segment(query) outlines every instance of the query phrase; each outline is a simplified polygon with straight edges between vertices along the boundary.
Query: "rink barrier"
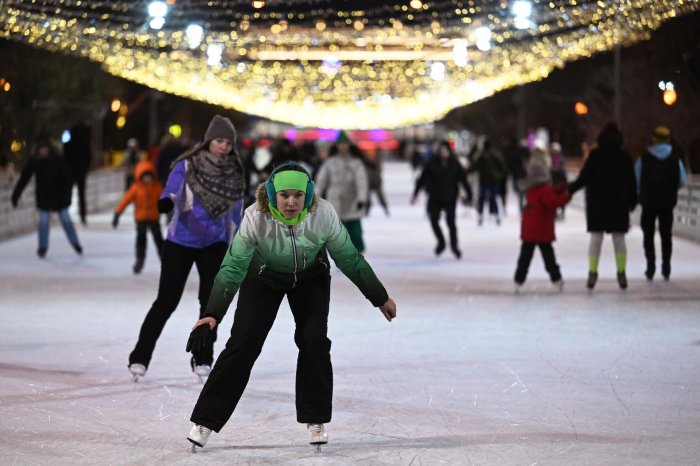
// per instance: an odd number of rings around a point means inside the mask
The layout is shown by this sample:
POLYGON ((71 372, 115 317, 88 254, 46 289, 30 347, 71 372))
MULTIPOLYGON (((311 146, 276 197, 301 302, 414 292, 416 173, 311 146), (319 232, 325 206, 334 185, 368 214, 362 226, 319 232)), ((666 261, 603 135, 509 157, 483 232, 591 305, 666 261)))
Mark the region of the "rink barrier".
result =
MULTIPOLYGON (((0 240, 7 239, 36 230, 38 221, 38 214, 35 203, 34 177, 23 192, 16 209, 11 206, 11 196, 13 189, 19 178, 19 173, 6 173, 0 173, 0 240)), ((125 175, 123 168, 106 168, 89 172, 86 183, 86 202, 88 214, 114 209, 124 192, 125 175)), ((74 223, 79 224, 77 188, 73 189, 72 204, 69 210, 74 223)), ((58 222, 57 216, 52 216, 52 222, 58 222)))
MULTIPOLYGON (((696 177, 689 176, 685 185, 678 193, 678 202, 674 211, 674 219, 673 232, 674 236, 680 237, 700 243, 700 178, 696 177)), ((575 194, 570 204, 575 207, 585 209, 584 189, 575 194)), ((631 222, 633 226, 640 227, 641 208, 638 206, 631 214, 631 222)), ((578 174, 569 172, 569 180, 574 180, 578 174)))

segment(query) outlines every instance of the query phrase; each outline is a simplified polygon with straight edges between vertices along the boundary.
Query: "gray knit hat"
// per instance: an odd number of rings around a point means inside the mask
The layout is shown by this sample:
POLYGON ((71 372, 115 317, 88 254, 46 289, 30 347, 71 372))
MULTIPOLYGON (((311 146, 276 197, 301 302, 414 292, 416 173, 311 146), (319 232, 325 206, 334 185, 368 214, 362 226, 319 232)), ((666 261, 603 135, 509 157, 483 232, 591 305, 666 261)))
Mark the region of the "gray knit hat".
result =
POLYGON ((234 145, 236 142, 237 134, 235 128, 230 119, 216 114, 212 119, 206 132, 204 137, 204 141, 210 141, 219 138, 229 139, 234 145))
POLYGON ((527 176, 532 179, 549 179, 549 172, 544 161, 540 157, 536 156, 532 156, 526 167, 527 176))

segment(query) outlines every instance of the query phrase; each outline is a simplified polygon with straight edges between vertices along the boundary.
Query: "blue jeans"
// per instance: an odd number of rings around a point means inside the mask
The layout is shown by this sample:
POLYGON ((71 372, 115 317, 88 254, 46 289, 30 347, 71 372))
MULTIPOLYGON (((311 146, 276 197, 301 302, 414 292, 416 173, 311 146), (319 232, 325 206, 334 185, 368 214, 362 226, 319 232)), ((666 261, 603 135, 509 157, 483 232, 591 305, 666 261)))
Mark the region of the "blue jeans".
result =
MULTIPOLYGON (((39 210, 39 248, 46 249, 48 248, 50 221, 50 211, 43 210, 39 210)), ((68 213, 68 209, 66 208, 58 212, 59 217, 66 235, 70 243, 74 246, 79 245, 79 242, 76 231, 68 213)))

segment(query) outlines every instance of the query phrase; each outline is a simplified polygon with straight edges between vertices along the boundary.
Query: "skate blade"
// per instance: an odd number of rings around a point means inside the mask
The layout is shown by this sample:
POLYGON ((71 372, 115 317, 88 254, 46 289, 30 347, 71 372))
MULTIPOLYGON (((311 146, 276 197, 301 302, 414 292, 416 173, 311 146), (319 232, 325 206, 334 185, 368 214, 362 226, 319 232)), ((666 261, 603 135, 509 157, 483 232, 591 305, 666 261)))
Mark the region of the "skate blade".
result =
POLYGON ((197 449, 200 448, 200 449, 204 447, 203 446, 197 442, 196 442, 189 438, 186 439, 191 443, 191 452, 194 453, 198 451, 197 449))
POLYGON ((138 381, 140 377, 139 375, 133 374, 132 374, 131 378, 134 383, 138 382, 138 381))

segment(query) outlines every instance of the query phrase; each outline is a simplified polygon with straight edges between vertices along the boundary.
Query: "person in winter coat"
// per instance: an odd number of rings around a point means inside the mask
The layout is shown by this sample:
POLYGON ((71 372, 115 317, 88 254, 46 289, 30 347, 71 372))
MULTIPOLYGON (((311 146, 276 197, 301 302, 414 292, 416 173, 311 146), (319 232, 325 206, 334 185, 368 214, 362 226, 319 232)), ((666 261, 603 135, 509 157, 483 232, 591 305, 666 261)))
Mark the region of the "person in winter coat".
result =
MULTIPOLYGON (((137 342, 129 357, 129 369, 135 381, 144 376, 151 360, 156 343, 167 321, 179 303, 191 268, 194 263, 199 274, 199 317, 203 316, 213 282, 229 243, 240 225, 243 205, 244 185, 243 166, 234 147, 236 139, 236 130, 229 119, 216 115, 211 121, 202 142, 176 159, 158 204, 159 213, 173 212, 161 253, 161 270, 157 296, 142 324, 137 342)), ((213 361, 214 338, 194 352, 190 362, 193 372, 202 379, 208 375, 213 361)))
POLYGON ((507 164, 502 154, 493 148, 490 140, 486 139, 483 142, 483 146, 479 154, 467 170, 467 174, 477 171, 479 178, 479 193, 477 203, 478 221, 478 225, 483 225, 483 212, 484 204, 487 198, 489 203, 489 213, 494 216, 497 224, 500 225, 500 218, 497 200, 502 182, 507 176, 507 164))
POLYGON ((124 155, 121 166, 125 168, 125 191, 128 190, 135 181, 135 172, 136 166, 141 159, 141 155, 137 138, 130 138, 127 142, 127 146, 124 151, 124 155))
POLYGON ((330 278, 327 252, 339 268, 382 313, 389 322, 396 316, 396 306, 366 260, 353 245, 334 208, 329 202, 316 196, 314 186, 307 171, 299 164, 291 162, 277 167, 266 182, 258 187, 256 204, 246 209, 240 230, 233 240, 217 275, 203 318, 196 322, 187 345, 187 350, 196 351, 211 340, 212 332, 221 322, 236 293, 240 291, 230 336, 201 392, 190 419, 195 424, 187 437, 193 445, 204 446, 211 431, 219 432, 231 416, 246 386, 254 363, 261 351, 266 337, 272 326, 282 300, 286 294, 296 325, 295 342, 299 350, 296 377, 296 399, 297 421, 306 424, 311 433, 311 443, 317 445, 327 443, 324 425, 331 421, 333 378, 330 354, 331 342, 327 337, 330 295, 330 278))
POLYGON ((316 187, 321 197, 328 200, 335 208, 341 221, 347 230, 354 245, 360 252, 364 252, 365 247, 362 235, 361 218, 365 215, 368 195, 368 177, 362 160, 351 153, 351 141, 345 132, 341 131, 336 141, 335 151, 331 150, 330 157, 322 164, 316 179, 316 187))
POLYGON ((416 181, 414 190, 411 200, 411 204, 415 204, 419 192, 424 188, 428 194, 427 209, 433 231, 437 240, 437 244, 435 248, 435 254, 439 255, 445 250, 445 240, 439 224, 440 215, 444 210, 449 231, 451 250, 457 259, 461 257, 455 220, 456 204, 459 193, 459 186, 464 187, 467 203, 471 203, 472 195, 471 187, 467 181, 465 172, 447 141, 442 141, 439 145, 437 155, 431 158, 416 181))
POLYGON ((91 147, 92 139, 92 134, 90 122, 81 122, 71 127, 70 132, 71 136, 70 140, 63 145, 63 154, 67 163, 70 168, 73 181, 77 188, 80 220, 83 225, 87 225, 86 177, 89 171, 92 159, 92 151, 91 147))
POLYGON ((569 184, 568 191, 572 195, 580 189, 585 188, 587 230, 591 235, 589 250, 589 270, 587 288, 592 290, 595 286, 598 278, 598 266, 604 232, 612 234, 616 263, 618 284, 621 289, 627 289, 626 267, 627 257, 625 237, 630 225, 629 214, 637 204, 637 191, 633 163, 631 157, 623 148, 623 137, 615 122, 609 122, 602 129, 597 138, 597 147, 591 151, 575 181, 569 184))
POLYGON ((665 281, 670 279, 671 270, 673 210, 677 202, 677 192, 685 184, 686 174, 685 168, 682 160, 672 146, 671 141, 671 134, 668 128, 664 126, 658 126, 654 131, 651 138, 651 144, 636 162, 635 167, 636 178, 639 188, 639 201, 642 209, 641 214, 641 225, 643 232, 643 242, 645 255, 647 263, 645 273, 646 278, 652 281, 656 270, 656 257, 654 241, 656 223, 658 218, 659 235, 661 239, 661 252, 662 258, 661 271, 665 281))
POLYGON ((539 248, 547 271, 553 284, 561 290, 564 286, 559 266, 556 261, 553 245, 555 238, 555 226, 556 210, 567 203, 570 199, 570 195, 565 191, 566 185, 563 181, 554 186, 551 182, 551 176, 545 164, 537 158, 533 158, 527 165, 527 177, 521 182, 520 189, 525 195, 525 204, 523 208, 521 220, 521 249, 514 278, 517 292, 525 282, 533 255, 535 247, 539 248))
POLYGON ((40 138, 37 142, 32 156, 23 170, 11 196, 12 207, 16 208, 21 195, 31 178, 35 176, 35 201, 39 214, 37 255, 41 258, 45 257, 48 250, 51 212, 57 212, 67 238, 74 250, 81 256, 83 250, 68 212, 68 208, 71 204, 73 179, 70 167, 47 138, 40 138))
POLYGON ((357 148, 356 146, 351 146, 357 150, 357 156, 361 158, 365 166, 368 178, 368 189, 369 189, 367 205, 367 212, 369 213, 371 206, 371 194, 374 192, 387 217, 389 216, 389 210, 387 201, 383 190, 382 171, 381 163, 379 159, 379 154, 373 157, 357 148))
POLYGON ((138 275, 143 267, 146 253, 147 233, 150 229, 158 253, 160 257, 163 240, 159 223, 160 215, 158 208, 158 201, 163 190, 162 185, 158 182, 155 168, 150 161, 141 161, 136 165, 133 177, 135 181, 124 195, 115 210, 112 225, 115 229, 118 225, 119 218, 127 206, 133 202, 135 206, 134 215, 137 235, 136 240, 136 261, 133 267, 133 272, 138 275))

